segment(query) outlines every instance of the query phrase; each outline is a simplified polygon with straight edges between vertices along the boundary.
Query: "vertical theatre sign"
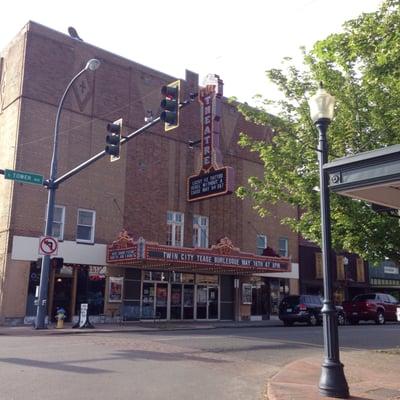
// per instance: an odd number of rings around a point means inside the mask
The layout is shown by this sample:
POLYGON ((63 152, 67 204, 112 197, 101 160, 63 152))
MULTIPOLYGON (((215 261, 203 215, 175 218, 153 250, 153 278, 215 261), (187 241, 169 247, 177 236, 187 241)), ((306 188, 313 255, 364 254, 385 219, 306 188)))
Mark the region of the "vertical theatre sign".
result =
POLYGON ((200 89, 199 100, 201 104, 201 119, 202 123, 201 142, 201 149, 202 165, 199 174, 188 177, 188 201, 190 202, 221 195, 229 194, 233 192, 234 188, 234 171, 232 167, 222 167, 222 157, 220 149, 221 120, 222 106, 223 83, 218 75, 208 75, 205 83, 205 87, 200 89))

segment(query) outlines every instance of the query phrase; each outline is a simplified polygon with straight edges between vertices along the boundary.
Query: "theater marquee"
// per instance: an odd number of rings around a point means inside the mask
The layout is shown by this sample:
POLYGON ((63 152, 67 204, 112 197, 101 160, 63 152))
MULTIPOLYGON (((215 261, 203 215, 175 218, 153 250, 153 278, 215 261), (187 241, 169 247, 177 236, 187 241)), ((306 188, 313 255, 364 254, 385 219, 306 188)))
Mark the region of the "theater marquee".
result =
POLYGON ((229 239, 225 237, 220 240, 217 244, 208 249, 176 247, 164 245, 152 242, 148 242, 141 238, 136 242, 131 241, 127 242, 118 240, 108 247, 107 252, 107 264, 113 264, 139 266, 146 268, 157 268, 177 271, 210 272, 216 272, 234 274, 246 274, 272 272, 291 272, 290 258, 278 257, 260 256, 249 253, 241 252, 240 249, 234 247, 229 239))

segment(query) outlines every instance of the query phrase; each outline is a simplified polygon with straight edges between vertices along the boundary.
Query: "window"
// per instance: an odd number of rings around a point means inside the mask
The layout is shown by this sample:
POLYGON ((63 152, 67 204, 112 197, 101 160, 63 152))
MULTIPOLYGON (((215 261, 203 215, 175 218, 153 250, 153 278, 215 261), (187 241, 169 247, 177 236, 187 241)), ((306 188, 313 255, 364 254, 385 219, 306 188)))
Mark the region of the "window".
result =
POLYGON ((267 248, 267 236, 260 234, 261 235, 257 235, 257 244, 256 253, 258 255, 262 255, 264 250, 267 248))
POLYGON ((65 215, 65 207, 63 206, 55 205, 54 208, 53 220, 52 231, 52 236, 53 236, 60 240, 63 240, 64 231, 65 215))
POLYGON ((183 246, 183 237, 184 221, 184 217, 183 213, 177 212, 167 211, 167 245, 178 246, 183 246))
POLYGON ((208 248, 208 217, 201 216, 197 215, 196 214, 193 218, 193 246, 196 247, 208 248))
POLYGON ((315 275, 316 279, 321 279, 323 278, 322 259, 322 253, 315 253, 315 266, 316 270, 315 275))
POLYGON ((279 238, 279 255, 283 257, 288 257, 288 239, 286 238, 279 238))
POLYGON ((77 233, 76 240, 79 242, 90 243, 94 242, 95 218, 95 211, 82 209, 78 209, 77 228, 77 233))
POLYGON ((344 260, 344 257, 342 256, 338 256, 336 257, 337 275, 337 280, 345 280, 344 260))
POLYGON ((357 282, 365 282, 365 278, 364 263, 362 259, 361 258, 357 258, 357 282))

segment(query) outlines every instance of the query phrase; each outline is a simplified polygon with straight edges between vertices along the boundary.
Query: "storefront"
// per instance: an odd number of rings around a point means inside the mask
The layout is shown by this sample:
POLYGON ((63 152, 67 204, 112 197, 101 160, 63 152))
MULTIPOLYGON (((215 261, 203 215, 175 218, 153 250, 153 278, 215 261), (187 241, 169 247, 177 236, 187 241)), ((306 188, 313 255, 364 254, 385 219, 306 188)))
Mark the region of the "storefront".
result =
MULTIPOLYGON (((81 304, 87 302, 91 323, 116 322, 122 319, 128 320, 239 320, 266 319, 275 312, 280 297, 287 291, 287 282, 294 269, 298 277, 297 264, 292 264, 288 258, 259 256, 242 252, 226 237, 210 248, 187 248, 161 245, 141 239, 135 242, 122 233, 117 240, 108 246, 82 247, 69 242, 62 243, 59 256, 52 259, 48 293, 48 316, 53 321, 57 307, 65 308, 68 321, 77 322, 81 304)), ((40 277, 41 259, 30 262, 30 270, 27 290, 25 323, 32 323, 36 314, 35 304, 40 277)), ((21 238, 16 241, 31 246, 30 254, 23 255, 19 249, 29 247, 15 246, 14 256, 19 259, 33 257, 33 239, 21 238)))
POLYGON ((120 235, 119 239, 109 246, 107 252, 108 273, 110 282, 105 313, 109 315, 118 315, 127 320, 155 319, 170 320, 234 320, 251 319, 253 300, 258 298, 258 294, 253 292, 253 284, 257 280, 252 274, 259 273, 288 273, 292 270, 289 258, 258 256, 242 252, 233 246, 229 239, 225 238, 209 249, 176 247, 161 245, 140 239, 136 242, 124 235, 120 235), (113 293, 116 289, 119 294, 117 301, 113 293), (120 285, 111 287, 117 280, 120 285))

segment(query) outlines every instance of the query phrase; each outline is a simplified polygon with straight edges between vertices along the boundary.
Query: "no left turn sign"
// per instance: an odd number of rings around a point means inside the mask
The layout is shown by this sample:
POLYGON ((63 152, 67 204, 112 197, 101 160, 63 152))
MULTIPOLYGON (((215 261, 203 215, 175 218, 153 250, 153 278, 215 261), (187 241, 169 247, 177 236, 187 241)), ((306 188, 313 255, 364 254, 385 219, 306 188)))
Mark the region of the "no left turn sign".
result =
POLYGON ((49 236, 43 236, 45 237, 40 237, 39 246, 39 254, 42 255, 57 255, 58 249, 58 241, 56 238, 49 236))

